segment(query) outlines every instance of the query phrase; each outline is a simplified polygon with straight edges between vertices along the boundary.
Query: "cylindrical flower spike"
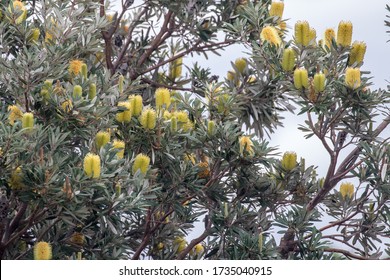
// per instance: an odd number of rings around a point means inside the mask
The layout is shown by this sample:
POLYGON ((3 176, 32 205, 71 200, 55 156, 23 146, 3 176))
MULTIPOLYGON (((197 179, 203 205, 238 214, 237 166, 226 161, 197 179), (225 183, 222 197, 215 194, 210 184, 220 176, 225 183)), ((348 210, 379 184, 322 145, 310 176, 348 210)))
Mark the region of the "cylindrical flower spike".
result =
POLYGON ((306 21, 298 21, 295 25, 295 40, 297 44, 301 44, 303 46, 308 46, 310 42, 310 27, 308 22, 306 21))
POLYGON ((159 109, 161 109, 165 104, 165 108, 168 108, 171 103, 171 98, 169 90, 165 88, 157 88, 155 94, 156 108, 159 109))
POLYGON ((271 16, 275 16, 281 18, 282 18, 284 9, 284 2, 283 2, 277 1, 279 2, 272 2, 271 5, 269 12, 270 17, 271 16))
POLYGON ((72 102, 69 98, 67 101, 66 99, 63 103, 62 101, 61 107, 63 110, 64 111, 67 113, 68 113, 72 110, 73 106, 72 102))
POLYGON ((156 112, 154 109, 150 108, 147 108, 143 110, 139 118, 141 124, 143 128, 151 130, 155 128, 156 124, 156 112))
POLYGON ((50 244, 42 241, 37 243, 34 246, 34 260, 48 260, 52 259, 52 248, 50 244))
POLYGON ((326 46, 330 49, 332 45, 332 41, 335 39, 336 35, 334 29, 330 28, 329 28, 325 30, 325 35, 324 33, 325 41, 326 42, 324 42, 326 46))
POLYGON ((88 98, 91 100, 95 98, 96 96, 96 85, 95 83, 91 83, 89 86, 88 98))
POLYGON ((241 136, 239 139, 240 154, 241 156, 245 156, 247 154, 250 156, 254 156, 253 143, 250 137, 248 136, 241 136))
POLYGON ((143 99, 141 95, 130 95, 129 98, 129 100, 131 104, 131 110, 134 116, 138 116, 142 113, 143 105, 143 99))
POLYGON ((282 41, 275 27, 271 26, 267 26, 263 28, 260 34, 260 37, 263 42, 265 41, 273 45, 278 46, 282 43, 282 41))
POLYGON ((366 51, 366 45, 364 42, 360 42, 356 41, 352 44, 352 49, 351 49, 349 57, 348 64, 350 66, 356 63, 359 64, 363 62, 366 51))
POLYGON ((83 66, 84 62, 80 60, 76 59, 70 61, 68 70, 71 75, 76 76, 81 72, 82 64, 83 66))
POLYGON ((84 79, 87 79, 88 72, 88 68, 86 64, 84 62, 81 67, 81 72, 84 79))
POLYGON ((320 73, 316 73, 314 76, 313 82, 315 91, 316 93, 324 91, 325 87, 325 76, 321 71, 320 73))
POLYGON ((345 182, 347 183, 342 183, 340 186, 340 192, 343 198, 350 197, 348 198, 352 198, 354 193, 354 185, 351 183, 345 182))
POLYGON ((133 176, 139 169, 141 173, 146 174, 147 171, 149 167, 150 161, 150 160, 149 156, 146 155, 141 153, 136 156, 133 165, 132 170, 133 176))
POLYGON ((241 74, 244 73, 245 67, 246 69, 247 64, 246 60, 243 58, 239 58, 237 59, 236 59, 234 64, 237 69, 241 74))
POLYGON ((19 166, 14 170, 12 171, 10 181, 9 179, 9 184, 13 190, 19 190, 24 188, 25 186, 23 182, 23 171, 21 167, 19 166))
POLYGON ((297 166, 297 156, 295 152, 285 152, 283 155, 281 162, 282 168, 287 171, 291 171, 293 169, 297 166))
POLYGON ((125 146, 125 142, 123 141, 118 140, 114 140, 113 143, 113 148, 119 149, 119 151, 117 153, 117 157, 118 159, 122 159, 124 156, 125 146))
POLYGON ((208 123, 207 132, 209 136, 213 136, 215 132, 215 122, 213 120, 209 120, 208 123))
POLYGON ((122 75, 120 75, 118 79, 118 87, 119 93, 123 94, 121 93, 123 93, 124 83, 124 76, 122 75))
POLYGON ((284 71, 291 71, 294 69, 296 56, 295 53, 295 52, 292 48, 288 48, 284 50, 283 54, 282 63, 282 67, 284 71))
POLYGON ((172 116, 170 120, 171 122, 171 127, 170 125, 171 131, 172 132, 176 132, 178 129, 178 125, 177 118, 176 116, 172 116))
POLYGON ((38 28, 33 28, 31 31, 31 33, 29 37, 29 42, 32 43, 37 43, 39 39, 40 33, 40 29, 38 28))
POLYGON ((169 78, 173 81, 179 78, 181 78, 180 77, 182 73, 182 67, 183 59, 184 58, 180 57, 170 63, 169 72, 169 78))
POLYGON ((106 131, 99 131, 96 135, 95 140, 96 146, 98 150, 109 142, 110 142, 110 133, 106 131))
POLYGON ((100 177, 101 167, 100 159, 99 155, 98 155, 91 153, 89 153, 85 156, 84 161, 84 171, 87 176, 95 179, 100 177))
POLYGON ((310 44, 311 45, 315 46, 316 44, 316 30, 314 28, 310 28, 309 36, 309 40, 310 44))
POLYGON ((354 89, 360 87, 361 83, 361 76, 360 69, 358 68, 353 68, 349 67, 346 69, 345 78, 345 83, 349 88, 354 89))
POLYGON ((337 44, 346 47, 351 45, 352 37, 352 33, 353 27, 351 22, 349 21, 341 21, 339 24, 338 28, 337 37, 337 44))
POLYGON ((308 87, 308 73, 306 69, 304 68, 296 68, 294 72, 294 85, 296 89, 300 90, 304 88, 305 89, 309 88, 308 87))
POLYGON ((22 128, 31 129, 33 128, 34 124, 34 117, 33 113, 29 112, 25 113, 24 113, 22 117, 22 128))
POLYGON ((118 107, 125 107, 126 109, 122 112, 116 114, 116 120, 119 122, 129 123, 131 120, 132 115, 131 108, 131 103, 128 101, 124 101, 126 102, 118 102, 118 107))
POLYGON ((80 99, 82 96, 82 87, 79 85, 75 85, 73 89, 73 95, 72 95, 74 99, 80 99))
POLYGON ((8 107, 9 115, 8 119, 11 126, 13 126, 16 120, 21 120, 23 116, 23 114, 19 107, 16 105, 9 105, 8 107))

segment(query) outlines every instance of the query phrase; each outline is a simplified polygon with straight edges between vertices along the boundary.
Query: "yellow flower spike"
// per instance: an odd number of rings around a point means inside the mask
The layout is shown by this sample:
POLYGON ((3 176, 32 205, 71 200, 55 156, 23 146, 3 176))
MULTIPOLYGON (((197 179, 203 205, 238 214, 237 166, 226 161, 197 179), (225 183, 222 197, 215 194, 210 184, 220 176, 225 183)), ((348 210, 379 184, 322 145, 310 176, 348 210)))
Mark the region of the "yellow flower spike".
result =
POLYGON ((182 69, 183 59, 184 58, 180 57, 170 63, 169 70, 169 78, 173 81, 181 77, 182 73, 182 69))
POLYGON ((358 68, 353 68, 349 67, 346 69, 345 76, 345 83, 349 88, 354 89, 360 87, 361 83, 361 76, 360 69, 358 68))
POLYGON ((13 8, 14 13, 18 15, 20 15, 16 18, 15 22, 16 24, 20 24, 27 19, 27 9, 23 3, 24 2, 18 1, 13 1, 13 3, 12 10, 10 6, 9 5, 8 11, 11 13, 13 8))
POLYGON ((86 64, 84 62, 81 67, 81 73, 84 79, 87 79, 88 72, 88 68, 86 64))
POLYGON ((310 28, 309 35, 309 40, 310 44, 315 46, 316 44, 316 30, 314 28, 310 28))
POLYGON ((196 155, 187 153, 185 154, 184 154, 183 158, 185 162, 191 162, 194 166, 195 164, 195 156, 196 155))
POLYGON ((215 122, 212 120, 210 120, 208 121, 207 132, 209 136, 213 136, 215 132, 215 122))
POLYGON ((238 71, 242 74, 243 74, 245 69, 247 65, 246 59, 242 58, 239 58, 235 60, 235 63, 234 63, 238 71))
POLYGON ((295 25, 295 30, 294 32, 295 36, 295 40, 297 44, 301 44, 303 46, 308 46, 310 42, 310 27, 308 22, 306 21, 297 21, 295 25))
POLYGON ((320 92, 324 91, 325 87, 325 75, 321 72, 319 73, 317 73, 314 75, 313 82, 315 92, 320 92))
POLYGON ((122 183, 118 182, 115 184, 115 191, 117 196, 120 196, 121 194, 121 189, 122 191, 121 184, 122 183))
POLYGON ((355 63, 359 64, 363 62, 366 51, 366 45, 364 42, 360 42, 356 41, 352 44, 352 46, 349 57, 348 64, 350 66, 354 64, 355 63))
POLYGON ((118 87, 119 93, 123 94, 121 93, 123 93, 124 81, 124 76, 122 75, 120 75, 118 79, 118 87))
POLYGON ((131 108, 131 104, 129 101, 126 101, 122 102, 118 102, 118 107, 125 107, 126 109, 122 112, 116 114, 116 119, 118 122, 125 123, 129 123, 131 120, 132 115, 131 108))
POLYGON ((16 169, 12 171, 10 181, 9 179, 9 184, 12 190, 19 190, 24 188, 25 186, 23 182, 23 172, 21 168, 22 167, 17 167, 16 169))
POLYGON ((125 146, 125 142, 123 141, 118 140, 114 140, 113 143, 113 148, 119 149, 120 150, 116 153, 118 159, 122 159, 124 156, 125 146))
POLYGON ((143 110, 139 118, 140 123, 143 128, 146 129, 152 130, 153 129, 156 127, 156 112, 154 109, 150 108, 147 108, 143 110))
POLYGON ((176 237, 173 242, 175 248, 177 253, 181 253, 187 246, 187 242, 184 238, 180 237, 176 237))
POLYGON ((95 98, 96 96, 96 84, 94 83, 90 83, 89 86, 88 98, 91 100, 95 98))
POLYGON ((175 116, 177 117, 178 122, 183 123, 187 123, 189 120, 188 113, 185 111, 181 111, 183 110, 175 112, 175 116))
POLYGON ((351 45, 352 37, 353 26, 351 22, 349 21, 341 21, 338 26, 337 39, 337 44, 342 45, 340 46, 346 47, 351 45))
POLYGON ((302 67, 303 68, 299 68, 295 69, 294 74, 294 84, 295 88, 299 90, 308 88, 308 73, 306 69, 302 67))
POLYGON ((50 244, 42 241, 37 243, 34 246, 34 260, 51 260, 52 258, 52 248, 50 244))
POLYGON ((69 64, 69 69, 68 67, 69 74, 74 75, 72 76, 77 76, 81 71, 82 66, 84 63, 83 61, 76 59, 75 60, 71 60, 69 64))
POLYGON ((198 256, 199 256, 203 254, 204 250, 204 246, 200 243, 196 244, 190 252, 190 255, 195 256, 193 255, 198 256))
POLYGON ((176 116, 172 116, 170 120, 171 122, 171 127, 170 125, 171 131, 172 132, 176 132, 178 129, 178 125, 177 118, 176 116))
POLYGON ((329 28, 325 30, 324 38, 324 42, 327 47, 330 48, 331 48, 332 44, 332 41, 335 39, 336 35, 335 30, 331 28, 329 28))
POLYGON ((272 2, 271 5, 269 12, 270 17, 271 16, 275 16, 281 18, 282 18, 284 9, 284 2, 279 2, 280 1, 276 2, 272 2))
POLYGON ((64 112, 65 111, 67 113, 68 113, 72 110, 73 106, 72 102, 70 99, 65 101, 61 104, 61 106, 64 112))
POLYGON ((32 43, 37 43, 39 39, 40 33, 40 29, 38 28, 33 28, 31 31, 31 33, 29 37, 29 42, 32 43))
POLYGON ((278 46, 282 43, 281 39, 275 27, 271 26, 267 26, 263 28, 260 34, 260 37, 263 42, 265 41, 273 45, 278 46))
POLYGON ((250 157, 254 156, 253 143, 250 137, 248 136, 241 136, 239 139, 240 154, 241 156, 245 156, 245 153, 248 153, 250 157))
POLYGON ((95 179, 100 177, 101 167, 100 159, 99 155, 97 155, 93 153, 88 153, 86 156, 85 155, 83 167, 84 165, 84 171, 87 176, 91 178, 95 178, 95 179))
POLYGON ((293 169, 297 166, 297 156, 295 152, 285 152, 283 155, 281 162, 282 168, 287 171, 291 171, 293 169))
POLYGON ((129 100, 131 104, 131 110, 134 116, 138 116, 142 113, 143 105, 143 99, 141 95, 130 95, 129 98, 129 100))
POLYGON ((182 128, 184 132, 188 132, 194 129, 194 123, 192 121, 188 120, 188 121, 183 124, 182 124, 181 128, 182 128))
POLYGON ((23 114, 20 108, 16 105, 9 105, 8 107, 9 115, 8 117, 9 123, 12 127, 14 125, 15 121, 20 120, 22 119, 23 115, 23 114))
POLYGON ((96 134, 95 139, 96 146, 98 150, 105 145, 110 142, 110 138, 111 136, 109 132, 105 131, 100 131, 96 134))
POLYGON ((227 74, 227 80, 230 81, 234 81, 235 80, 235 76, 236 76, 235 72, 231 71, 228 71, 227 74))
POLYGON ((29 112, 25 113, 24 113, 22 117, 22 128, 28 129, 32 129, 34 125, 34 117, 33 113, 29 112))
POLYGON ((292 48, 288 48, 284 50, 282 60, 282 67, 284 71, 291 71, 294 69, 296 56, 295 53, 295 52, 292 48))
POLYGON ((75 85, 73 89, 73 93, 72 95, 74 99, 80 99, 82 96, 82 87, 79 85, 75 85))
POLYGON ((354 185, 351 183, 347 182, 340 184, 340 192, 343 198, 345 199, 347 197, 352 198, 354 193, 354 185))
POLYGON ((157 88, 155 94, 156 108, 159 109, 161 109, 165 104, 165 108, 168 108, 171 103, 171 99, 170 92, 168 89, 164 88, 157 88))
POLYGON ((149 167, 150 161, 150 157, 146 155, 141 153, 136 156, 132 167, 132 170, 133 176, 138 170, 145 175, 146 174, 149 167))

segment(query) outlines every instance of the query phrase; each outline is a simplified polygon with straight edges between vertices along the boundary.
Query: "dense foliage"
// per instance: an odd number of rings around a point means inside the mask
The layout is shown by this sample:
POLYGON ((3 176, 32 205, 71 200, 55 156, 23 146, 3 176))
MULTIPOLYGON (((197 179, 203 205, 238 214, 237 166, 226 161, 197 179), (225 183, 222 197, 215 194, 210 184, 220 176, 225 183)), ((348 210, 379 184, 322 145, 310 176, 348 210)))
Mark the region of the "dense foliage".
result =
POLYGON ((287 40, 286 22, 282 18, 284 2, 259 1, 165 0, 121 1, 117 13, 110 9, 108 1, 14 1, 2 0, 0 30, 0 174, 1 202, 0 254, 2 259, 294 259, 371 259, 390 258, 390 196, 389 139, 380 138, 390 122, 390 91, 371 89, 368 74, 362 68, 366 45, 361 41, 352 42, 352 23, 341 21, 337 31, 326 29, 324 40, 304 21, 294 23, 293 40, 287 40), (316 166, 309 166, 292 151, 280 151, 272 146, 272 132, 283 124, 280 114, 287 111, 307 116, 300 129, 306 136, 319 138, 331 161, 324 179, 316 174, 316 166), (241 43, 243 53, 234 57, 225 77, 219 77, 197 64, 187 63, 189 57, 198 54, 224 53, 224 47, 241 43))

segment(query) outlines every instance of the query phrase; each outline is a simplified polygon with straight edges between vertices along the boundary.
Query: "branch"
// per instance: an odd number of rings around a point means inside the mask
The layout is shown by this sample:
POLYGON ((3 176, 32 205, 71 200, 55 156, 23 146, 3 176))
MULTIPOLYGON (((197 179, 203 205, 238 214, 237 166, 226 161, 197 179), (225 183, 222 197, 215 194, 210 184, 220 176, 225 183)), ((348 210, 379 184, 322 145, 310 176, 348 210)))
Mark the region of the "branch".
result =
POLYGON ((350 252, 342 249, 332 248, 325 248, 324 251, 329 252, 340 253, 351 258, 362 260, 367 260, 370 258, 366 258, 358 255, 353 254, 350 252))

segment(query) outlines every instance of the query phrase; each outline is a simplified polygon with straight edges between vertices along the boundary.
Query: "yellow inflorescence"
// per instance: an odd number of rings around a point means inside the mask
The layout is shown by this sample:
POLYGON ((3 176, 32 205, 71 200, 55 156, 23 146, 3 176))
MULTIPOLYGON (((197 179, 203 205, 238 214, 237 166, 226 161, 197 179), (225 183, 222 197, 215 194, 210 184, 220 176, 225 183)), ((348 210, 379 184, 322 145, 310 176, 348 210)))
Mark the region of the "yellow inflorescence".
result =
POLYGON ((8 115, 9 124, 13 126, 16 120, 21 120, 23 116, 23 114, 20 108, 16 105, 10 105, 9 107, 8 105, 9 117, 8 115))
POLYGON ((22 167, 18 167, 11 173, 11 177, 9 181, 9 184, 12 189, 17 190, 23 189, 25 186, 23 182, 23 172, 21 168, 22 167))
POLYGON ((269 15, 272 16, 276 16, 280 18, 282 18, 284 9, 284 2, 283 2, 277 1, 279 2, 272 2, 271 5, 269 12, 269 15))
POLYGON ((236 59, 234 64, 235 64, 236 67, 240 74, 241 72, 241 75, 244 71, 247 65, 246 59, 242 58, 237 58, 239 59, 236 59))
POLYGON ((353 28, 352 23, 349 21, 341 21, 339 24, 338 28, 337 37, 337 43, 342 46, 346 47, 351 45, 352 38, 352 34, 353 28))
POLYGON ((265 41, 273 45, 278 46, 282 43, 281 39, 275 27, 271 26, 267 26, 263 28, 260 34, 260 37, 263 42, 265 41))
POLYGON ((295 34, 295 40, 297 44, 301 44, 303 46, 308 46, 310 42, 311 38, 311 34, 310 27, 309 23, 306 21, 297 21, 295 25, 294 36, 295 34))
POLYGON ((349 58, 348 63, 349 66, 354 65, 352 64, 357 63, 358 64, 363 62, 366 51, 366 45, 364 42, 360 42, 356 41, 352 44, 352 49, 351 49, 349 58))
POLYGON ((360 69, 358 68, 353 68, 349 67, 346 69, 345 78, 345 83, 349 88, 354 89, 360 87, 361 83, 361 76, 360 69))
POLYGON ((321 71, 320 73, 316 73, 314 76, 313 82, 314 88, 316 93, 324 91, 325 87, 325 76, 321 71))
POLYGON ((169 72, 169 77, 172 81, 173 80, 180 78, 180 77, 182 73, 182 69, 183 59, 184 58, 180 57, 170 63, 169 72))
POLYGON ((282 60, 282 67, 284 71, 291 71, 294 69, 296 56, 295 53, 295 52, 292 48, 288 48, 284 50, 282 60))
POLYGON ((143 106, 143 99, 141 95, 130 95, 129 98, 128 98, 131 104, 131 109, 132 113, 135 117, 139 116, 142 112, 143 106))
POLYGON ((101 167, 100 159, 99 155, 93 154, 94 153, 89 153, 85 156, 84 161, 84 171, 87 176, 93 178, 98 178, 100 177, 101 167))
POLYGON ((324 34, 325 40, 325 45, 329 48, 331 48, 332 44, 332 41, 335 39, 336 35, 335 30, 331 28, 327 28, 329 29, 326 29, 324 34))
POLYGON ((83 61, 76 59, 70 61, 68 70, 71 75, 77 76, 81 71, 82 66, 84 63, 83 61))
POLYGON ((165 104, 165 108, 168 108, 171 103, 171 99, 170 92, 168 89, 164 88, 157 88, 155 94, 156 108, 159 109, 161 109, 165 104))
POLYGON ((296 167, 297 163, 297 156, 295 152, 285 152, 283 155, 281 162, 282 168, 286 170, 286 171, 290 171, 296 167))
POLYGON ((156 112, 154 109, 150 108, 147 108, 143 110, 139 118, 140 123, 143 128, 151 130, 155 128, 156 126, 156 112))
POLYGON ((110 142, 110 133, 106 131, 99 131, 96 135, 95 140, 96 146, 98 150, 109 142, 110 142))
POLYGON ((114 140, 113 143, 113 148, 119 149, 119 151, 117 153, 117 157, 118 159, 122 159, 124 156, 125 146, 125 142, 123 141, 118 140, 114 140))
POLYGON ((34 246, 34 260, 48 260, 52 259, 52 248, 50 244, 42 241, 37 243, 34 246))
POLYGON ((34 117, 33 113, 29 112, 25 113, 24 113, 22 117, 22 128, 31 129, 33 128, 34 124, 34 117))
POLYGON ((241 136, 239 139, 240 154, 241 156, 245 156, 245 153, 249 154, 249 156, 253 156, 254 154, 253 146, 254 146, 252 141, 250 137, 248 136, 241 136))
POLYGON ((146 174, 147 171, 149 167, 150 161, 150 157, 146 155, 141 153, 136 156, 133 165, 132 170, 133 176, 139 169, 141 173, 146 174))
POLYGON ((354 185, 351 183, 345 182, 347 183, 342 183, 340 187, 340 192, 343 198, 347 197, 352 198, 354 193, 354 185))
POLYGON ((294 74, 294 85, 296 89, 300 90, 304 88, 305 89, 309 88, 308 87, 308 73, 306 69, 302 67, 303 68, 299 68, 295 69, 294 74))
POLYGON ((132 113, 131 108, 131 104, 129 101, 126 101, 122 102, 118 102, 118 107, 125 107, 126 109, 122 112, 116 114, 116 120, 119 122, 124 123, 128 123, 131 121, 132 113))

